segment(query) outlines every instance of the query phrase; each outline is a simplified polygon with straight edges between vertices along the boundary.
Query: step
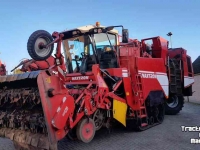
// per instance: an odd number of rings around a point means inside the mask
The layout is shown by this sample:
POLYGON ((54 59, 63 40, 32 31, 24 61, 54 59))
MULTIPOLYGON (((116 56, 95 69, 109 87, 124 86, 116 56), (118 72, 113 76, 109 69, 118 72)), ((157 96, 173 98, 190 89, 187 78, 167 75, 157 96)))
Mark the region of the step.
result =
POLYGON ((176 84, 176 79, 175 81, 173 80, 169 83, 172 84, 176 84))
POLYGON ((146 123, 142 123, 141 126, 144 127, 149 125, 146 123))
POLYGON ((143 106, 141 106, 140 109, 145 109, 145 107, 143 106))
POLYGON ((178 84, 170 84, 170 86, 176 86, 178 84))
POLYGON ((142 98, 138 98, 138 99, 140 103, 140 104, 144 102, 144 99, 142 98))
POLYGON ((140 118, 144 118, 148 116, 144 114, 145 115, 140 115, 140 118))

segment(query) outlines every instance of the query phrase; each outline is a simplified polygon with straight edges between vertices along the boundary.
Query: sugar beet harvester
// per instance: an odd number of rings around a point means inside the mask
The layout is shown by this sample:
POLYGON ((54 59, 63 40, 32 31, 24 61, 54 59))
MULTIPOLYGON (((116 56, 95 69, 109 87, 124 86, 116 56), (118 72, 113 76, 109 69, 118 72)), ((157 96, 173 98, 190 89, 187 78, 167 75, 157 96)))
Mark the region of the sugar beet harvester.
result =
POLYGON ((46 64, 50 63, 50 67, 38 68, 33 71, 30 69, 22 74, 3 76, 0 79, 0 87, 1 91, 0 98, 0 123, 1 127, 0 132, 1 136, 9 138, 15 142, 16 146, 21 147, 34 147, 46 149, 56 149, 56 143, 67 135, 72 138, 76 137, 80 140, 86 143, 90 142, 93 138, 97 130, 104 126, 108 127, 112 120, 116 120, 122 124, 128 129, 132 130, 136 129, 141 131, 163 122, 165 114, 175 115, 182 109, 184 101, 183 96, 192 96, 193 72, 191 64, 191 59, 183 48, 172 49, 168 49, 168 41, 160 37, 155 37, 141 40, 141 42, 134 40, 128 38, 128 30, 123 28, 123 26, 115 26, 103 27, 98 24, 90 25, 62 32, 54 32, 51 36, 47 31, 39 30, 33 33, 29 38, 27 46, 30 55, 35 63, 46 64), (113 28, 122 27, 122 37, 118 35, 118 31, 113 28), (54 48, 54 44, 57 44, 55 56, 51 56, 54 48), (64 49, 64 56, 62 55, 61 50, 62 45, 64 49), (152 42, 152 45, 147 44, 148 40, 152 42))

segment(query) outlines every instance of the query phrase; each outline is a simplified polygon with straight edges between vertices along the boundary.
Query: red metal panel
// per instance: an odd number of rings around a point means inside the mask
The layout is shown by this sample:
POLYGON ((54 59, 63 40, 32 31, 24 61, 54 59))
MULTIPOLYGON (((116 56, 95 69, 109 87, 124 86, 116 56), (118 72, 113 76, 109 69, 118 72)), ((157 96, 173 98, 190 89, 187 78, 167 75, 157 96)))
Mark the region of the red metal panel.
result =
POLYGON ((67 96, 67 92, 67 89, 65 89, 65 92, 63 90, 61 84, 62 86, 62 83, 59 78, 60 77, 55 76, 51 76, 47 75, 45 71, 42 71, 39 75, 37 81, 40 94, 41 100, 46 121, 47 129, 49 134, 48 135, 51 142, 55 142, 58 140, 63 138, 66 134, 66 133, 64 130, 64 129, 56 131, 53 127, 52 124, 52 120, 54 116, 64 97, 67 96), (56 93, 60 93, 60 94, 54 96, 50 98, 47 94, 47 90, 51 88, 53 88, 55 92, 56 93), (66 93, 66 94, 61 94, 61 93, 65 93, 66 93))
POLYGON ((106 70, 109 74, 110 76, 123 77, 123 70, 127 70, 127 68, 109 68, 111 69, 106 69, 106 70))
POLYGON ((130 77, 124 77, 123 80, 126 97, 127 103, 132 109, 134 105, 133 101, 134 103, 133 91, 132 82, 130 77))
MULTIPOLYGON (((148 58, 137 58, 137 62, 138 74, 139 72, 142 76, 143 87, 144 99, 146 99, 150 91, 163 90, 167 88, 169 87, 166 87, 162 87, 158 79, 157 75, 160 74, 164 76, 164 79, 167 80, 162 82, 166 82, 166 86, 168 85, 168 80, 166 72, 166 68, 164 64, 164 62, 162 58, 152 58, 154 59, 148 58)), ((165 95, 168 96, 168 94, 165 95)))
POLYGON ((177 59, 180 60, 178 59, 182 60, 183 64, 182 68, 183 66, 184 76, 188 76, 188 72, 187 57, 186 58, 187 51, 185 49, 181 48, 176 48, 171 50, 167 53, 169 53, 169 57, 171 58, 175 58, 176 56, 180 55, 180 58, 177 59))
POLYGON ((62 97, 61 95, 62 101, 59 107, 58 107, 54 117, 53 118, 52 123, 53 121, 52 125, 56 128, 59 129, 63 129, 65 126, 68 119, 71 113, 72 115, 74 112, 75 106, 74 102, 74 98, 72 96, 68 95, 62 97))
POLYGON ((138 47, 133 47, 123 46, 125 47, 121 47, 120 50, 120 56, 140 56, 140 48, 138 47))
POLYGON ((152 57, 155 58, 163 58, 165 62, 166 60, 168 48, 168 41, 163 38, 158 36, 159 37, 154 37, 146 39, 142 39, 141 41, 142 45, 142 49, 145 53, 146 49, 146 46, 145 41, 150 40, 152 40, 152 46, 151 44, 152 52, 152 57))

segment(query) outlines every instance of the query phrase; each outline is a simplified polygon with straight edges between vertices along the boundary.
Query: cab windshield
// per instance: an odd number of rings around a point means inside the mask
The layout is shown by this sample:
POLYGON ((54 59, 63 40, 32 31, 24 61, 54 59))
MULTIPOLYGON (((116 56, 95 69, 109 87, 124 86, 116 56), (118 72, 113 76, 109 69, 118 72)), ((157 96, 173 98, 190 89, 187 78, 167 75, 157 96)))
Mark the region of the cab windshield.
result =
POLYGON ((97 34, 94 34, 93 37, 95 43, 95 47, 98 59, 100 59, 101 55, 101 53, 103 53, 107 47, 110 47, 112 50, 112 46, 115 46, 116 44, 116 35, 108 33, 107 34, 105 33, 101 33, 97 34), (109 40, 108 38, 109 36, 109 40), (110 39, 110 43, 109 41, 110 39))
POLYGON ((81 59, 83 54, 88 54, 86 55, 94 56, 93 53, 93 49, 92 45, 89 41, 89 37, 86 35, 82 35, 84 36, 81 36, 64 40, 63 42, 63 46, 66 58, 66 62, 67 68, 69 73, 78 72, 80 71, 76 69, 78 69, 77 66, 79 66, 80 67, 82 62, 81 59))
MULTIPOLYGON (((87 54, 92 62, 95 63, 97 62, 96 59, 100 59, 101 53, 105 51, 105 47, 109 47, 116 45, 116 36, 108 33, 109 39, 108 38, 106 34, 107 33, 100 33, 92 35, 90 40, 89 35, 84 35, 77 37, 67 39, 63 41, 63 45, 64 51, 66 58, 66 62, 68 73, 72 73, 79 72, 80 65, 81 67, 83 54, 87 54), (110 38, 110 43, 109 41, 110 38), (96 52, 96 57, 95 55, 96 52), (110 44, 111 41, 111 45, 110 44), (93 48, 94 46, 94 50, 93 48)), ((91 71, 91 67, 89 70, 91 71)))

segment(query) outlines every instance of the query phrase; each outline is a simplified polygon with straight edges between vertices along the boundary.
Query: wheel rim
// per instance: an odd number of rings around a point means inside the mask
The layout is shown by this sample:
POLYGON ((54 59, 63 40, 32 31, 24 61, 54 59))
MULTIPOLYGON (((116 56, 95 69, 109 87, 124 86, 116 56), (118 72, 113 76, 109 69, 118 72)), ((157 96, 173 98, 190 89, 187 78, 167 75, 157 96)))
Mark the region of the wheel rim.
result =
POLYGON ((105 119, 105 115, 102 110, 98 109, 97 109, 93 116, 93 120, 94 120, 96 130, 99 130, 103 125, 105 119))
POLYGON ((89 123, 83 125, 82 131, 82 135, 84 139, 88 140, 92 137, 94 130, 93 132, 94 128, 93 130, 93 125, 90 121, 89 123))
POLYGON ((83 142, 85 143, 89 143, 93 138, 95 134, 95 126, 94 122, 90 117, 89 120, 86 118, 82 120, 77 127, 77 138, 83 142))
POLYGON ((177 96, 173 96, 171 99, 171 102, 167 102, 167 104, 170 108, 174 108, 178 106, 178 101, 179 101, 177 96))
POLYGON ((50 43, 52 41, 47 37, 41 37, 37 38, 37 39, 34 46, 35 52, 38 56, 43 57, 47 56, 51 51, 51 46, 50 46, 47 48, 45 48, 41 49, 40 47, 41 43, 42 45, 46 45, 50 43))

